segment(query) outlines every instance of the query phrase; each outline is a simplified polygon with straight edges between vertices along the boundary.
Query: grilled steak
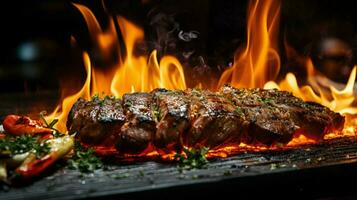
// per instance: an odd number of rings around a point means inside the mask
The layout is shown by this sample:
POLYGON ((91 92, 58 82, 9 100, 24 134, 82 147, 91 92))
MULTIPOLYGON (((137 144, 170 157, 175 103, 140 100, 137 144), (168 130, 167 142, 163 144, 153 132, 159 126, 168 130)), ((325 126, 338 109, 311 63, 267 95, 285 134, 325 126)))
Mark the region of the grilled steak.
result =
POLYGON ((271 90, 263 94, 270 98, 274 99, 275 106, 283 110, 287 110, 288 109, 291 114, 291 116, 294 121, 300 128, 298 131, 311 138, 317 140, 323 139, 323 136, 327 133, 334 131, 342 131, 344 123, 344 118, 338 113, 332 111, 326 107, 314 102, 305 102, 302 100, 293 96, 290 92, 279 92, 276 90, 271 90))
POLYGON ((333 130, 339 130, 343 128, 344 118, 339 114, 333 112, 326 107, 310 102, 306 102, 294 96, 289 92, 283 91, 279 91, 275 89, 268 90, 258 89, 237 89, 225 84, 220 90, 222 94, 233 101, 235 105, 241 108, 248 121, 250 122, 250 129, 249 134, 244 137, 247 143, 253 143, 257 141, 268 145, 274 142, 286 143, 292 139, 294 133, 299 132, 311 138, 318 140, 322 139, 325 134, 333 130))
POLYGON ((151 107, 152 105, 152 95, 149 93, 134 93, 130 94, 125 94, 123 97, 123 104, 124 112, 126 116, 126 121, 121 128, 120 135, 116 145, 119 152, 134 154, 140 153, 146 149, 152 140, 154 136, 156 129, 156 124, 151 107))
POLYGON ((84 143, 96 145, 115 146, 119 153, 140 155, 154 148, 161 153, 180 152, 184 146, 195 148, 204 147, 216 149, 226 145, 244 143, 253 144, 257 143, 268 145, 279 143, 288 143, 297 132, 317 140, 322 139, 325 134, 329 132, 343 129, 344 117, 316 103, 307 102, 295 97, 291 93, 277 90, 249 89, 237 89, 225 84, 217 93, 206 90, 188 89, 184 91, 172 91, 164 89, 156 89, 149 93, 133 93, 124 95, 123 100, 108 98, 101 99, 95 98, 90 101, 79 99, 69 114, 67 126, 70 131, 78 132, 78 138, 84 143))
POLYGON ((108 146, 112 146, 114 141, 118 138, 120 131, 121 127, 125 121, 125 117, 123 113, 122 104, 121 100, 112 98, 99 99, 98 97, 92 99, 92 101, 86 101, 82 98, 77 101, 72 108, 68 117, 67 126, 69 130, 73 132, 77 132, 77 136, 81 141, 85 143, 94 145, 98 144, 108 146))
POLYGON ((188 89, 185 92, 191 101, 190 104, 190 117, 191 127, 185 139, 185 144, 190 147, 200 147, 205 146, 213 149, 225 144, 230 143, 239 144, 242 132, 245 130, 245 122, 244 117, 240 111, 225 98, 218 94, 205 90, 188 89))
POLYGON ((180 152, 183 145, 183 135, 187 130, 190 126, 189 121, 189 117, 188 113, 190 100, 184 94, 182 91, 171 91, 163 89, 157 89, 152 92, 153 94, 153 98, 154 104, 153 109, 157 122, 156 128, 157 128, 154 140, 155 147, 162 151, 167 152, 173 151, 180 152))

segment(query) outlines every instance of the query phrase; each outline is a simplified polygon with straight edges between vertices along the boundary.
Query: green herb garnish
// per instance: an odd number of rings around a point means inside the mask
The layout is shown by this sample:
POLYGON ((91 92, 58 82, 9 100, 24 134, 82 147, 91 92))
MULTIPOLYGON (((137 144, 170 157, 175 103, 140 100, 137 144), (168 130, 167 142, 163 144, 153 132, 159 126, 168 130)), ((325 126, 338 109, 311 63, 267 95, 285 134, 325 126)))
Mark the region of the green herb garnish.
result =
POLYGON ((97 169, 100 169, 103 165, 100 159, 95 155, 95 151, 94 150, 90 148, 86 149, 80 145, 80 144, 77 140, 75 143, 74 154, 71 159, 68 160, 69 165, 67 166, 71 169, 76 169, 83 173, 87 173, 92 172, 97 169))
POLYGON ((96 94, 92 96, 91 99, 93 101, 97 99, 99 99, 99 94, 96 94))
POLYGON ((64 136, 66 135, 60 132, 60 131, 55 128, 54 127, 55 123, 56 125, 59 120, 55 118, 56 119, 53 119, 49 124, 47 121, 44 116, 45 114, 45 112, 41 112, 40 115, 40 119, 45 123, 46 127, 46 128, 50 128, 50 129, 54 130, 53 135, 56 138, 58 138, 64 136))
POLYGON ((51 149, 48 143, 46 142, 42 142, 44 143, 36 143, 33 148, 37 158, 40 158, 46 155, 50 152, 51 149))
POLYGON ((262 102, 260 103, 268 104, 272 103, 273 99, 271 98, 259 98, 258 101, 262 102))
POLYGON ((243 113, 242 109, 239 107, 238 106, 235 110, 236 113, 240 115, 244 114, 243 113))
POLYGON ((103 98, 106 100, 116 100, 117 99, 116 96, 112 95, 107 95, 103 98))
POLYGON ((151 109, 152 111, 153 116, 154 116, 157 121, 160 121, 161 115, 159 110, 157 106, 156 105, 152 105, 151 109))
POLYGON ((35 156, 39 158, 49 153, 50 149, 49 145, 46 141, 40 142, 39 142, 37 137, 34 137, 30 135, 20 135, 22 136, 15 137, 11 137, 9 136, 5 138, 0 140, 0 152, 2 152, 10 155, 23 154, 21 153, 31 152, 31 151, 37 155, 35 156))
POLYGON ((179 163, 180 170, 184 169, 188 170, 197 168, 199 169, 204 167, 208 162, 208 161, 205 156, 207 153, 209 149, 210 148, 203 147, 205 148, 195 149, 191 149, 185 148, 183 149, 183 153, 175 155, 175 158, 179 163))

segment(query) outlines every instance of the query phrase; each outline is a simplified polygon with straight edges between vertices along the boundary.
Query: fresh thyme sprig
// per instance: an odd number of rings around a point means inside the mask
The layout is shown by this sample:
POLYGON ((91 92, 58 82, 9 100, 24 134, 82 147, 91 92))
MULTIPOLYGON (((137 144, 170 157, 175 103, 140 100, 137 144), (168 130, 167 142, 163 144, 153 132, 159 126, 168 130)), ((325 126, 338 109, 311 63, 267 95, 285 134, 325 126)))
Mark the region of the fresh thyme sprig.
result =
POLYGON ((54 125, 57 124, 57 123, 59 120, 55 118, 56 119, 53 119, 49 124, 45 118, 45 112, 41 112, 40 115, 41 122, 42 120, 45 124, 47 129, 48 128, 49 128, 53 130, 54 132, 53 131, 53 136, 56 138, 64 136, 65 134, 60 132, 58 129, 54 128, 54 125))

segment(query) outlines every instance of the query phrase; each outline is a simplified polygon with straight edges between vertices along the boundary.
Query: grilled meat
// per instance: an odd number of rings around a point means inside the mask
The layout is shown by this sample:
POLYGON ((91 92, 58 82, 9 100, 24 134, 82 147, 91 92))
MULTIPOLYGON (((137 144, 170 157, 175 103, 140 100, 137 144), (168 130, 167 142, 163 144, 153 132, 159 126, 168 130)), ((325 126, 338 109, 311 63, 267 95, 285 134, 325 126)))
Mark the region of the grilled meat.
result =
POLYGON ((191 127, 185 139, 185 144, 190 147, 200 147, 204 146, 212 148, 217 148, 228 143, 232 143, 239 144, 242 132, 245 130, 244 116, 239 111, 238 109, 225 98, 219 94, 205 90, 187 89, 185 92, 191 101, 189 113, 190 117, 191 127))
POLYGON ((123 104, 124 112, 126 116, 126 121, 121 128, 119 139, 116 143, 117 148, 120 152, 134 154, 140 153, 144 151, 148 147, 154 136, 156 129, 156 124, 154 116, 151 108, 152 106, 152 95, 149 93, 133 93, 129 94, 125 94, 123 97, 123 104))
POLYGON ((187 130, 190 126, 189 121, 189 105, 190 99, 181 91, 171 91, 164 89, 157 89, 152 92, 154 104, 153 109, 154 114, 156 118, 157 122, 156 129, 157 127, 156 133, 154 137, 154 145, 160 150, 165 152, 176 151, 180 152, 183 145, 183 135, 187 130))
POLYGON ((282 91, 272 90, 267 90, 262 94, 263 98, 268 98, 272 99, 272 103, 277 107, 282 110, 287 110, 291 113, 291 117, 294 121, 300 128, 298 131, 311 138, 317 140, 322 140, 325 134, 334 131, 342 131, 344 123, 344 118, 338 113, 333 112, 328 108, 317 103, 313 102, 305 102, 302 100, 293 96, 291 93, 282 91))
POLYGON ((322 139, 326 133, 343 128, 344 117, 318 104, 304 101, 295 97, 291 93, 277 90, 249 89, 237 89, 225 84, 217 93, 205 90, 189 89, 182 91, 172 91, 164 89, 156 89, 149 93, 140 93, 124 94, 123 100, 107 98, 103 99, 95 98, 90 101, 79 99, 70 112, 67 126, 70 131, 76 131, 80 140, 85 143, 94 144, 115 145, 119 153, 125 153, 139 155, 151 146, 163 153, 175 151, 180 152, 184 146, 196 148, 205 146, 214 149, 226 145, 244 143, 253 144, 257 143, 268 145, 279 143, 287 144, 297 132, 317 140, 322 139))
POLYGON ((294 133, 299 132, 311 138, 318 140, 322 139, 325 134, 334 130, 339 130, 343 129, 344 119, 340 114, 333 112, 326 107, 323 106, 316 103, 306 102, 294 96, 289 92, 283 91, 279 91, 275 89, 268 90, 258 89, 237 89, 225 84, 220 90, 222 94, 233 101, 236 106, 240 108, 246 117, 250 124, 249 134, 244 137, 246 143, 253 143, 256 141, 269 145, 275 142, 287 143, 293 137, 294 133))
POLYGON ((119 135, 121 128, 125 121, 125 117, 123 113, 122 104, 121 100, 112 98, 99 99, 97 96, 90 101, 86 101, 81 98, 75 103, 70 112, 68 117, 67 126, 70 131, 79 133, 77 135, 82 142, 93 145, 99 144, 101 145, 110 146, 114 145, 112 141, 116 141, 119 135))

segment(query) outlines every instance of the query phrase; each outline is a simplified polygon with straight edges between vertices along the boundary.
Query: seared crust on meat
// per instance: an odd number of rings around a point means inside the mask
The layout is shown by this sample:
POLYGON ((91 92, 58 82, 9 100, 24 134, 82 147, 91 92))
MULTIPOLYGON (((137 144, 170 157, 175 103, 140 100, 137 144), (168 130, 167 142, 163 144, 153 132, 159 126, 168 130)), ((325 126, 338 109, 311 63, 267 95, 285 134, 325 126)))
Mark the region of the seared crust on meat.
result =
POLYGON ((123 112, 122 103, 120 99, 109 98, 101 99, 97 97, 89 101, 85 101, 84 99, 80 98, 75 104, 72 108, 68 117, 67 128, 72 132, 77 132, 77 136, 81 141, 85 143, 90 144, 113 145, 111 141, 115 141, 118 137, 120 132, 121 127, 125 121, 125 117, 123 112))
POLYGON ((81 142, 93 145, 115 146, 119 153, 140 155, 153 146, 159 153, 180 152, 184 146, 191 148, 209 147, 211 149, 216 149, 228 145, 237 145, 241 142, 249 144, 258 144, 271 145, 279 143, 286 144, 293 138, 294 134, 301 133, 310 138, 317 140, 323 139, 324 135, 333 131, 341 131, 344 124, 344 117, 317 103, 306 102, 285 91, 258 89, 238 89, 225 84, 218 92, 197 89, 177 90, 156 89, 149 93, 140 92, 123 95, 123 100, 111 98, 93 98, 90 102, 80 98, 72 108, 68 117, 67 126, 70 131, 78 133, 77 137, 81 142))
POLYGON ((126 116, 126 121, 122 127, 118 141, 116 143, 117 148, 120 152, 133 154, 140 153, 145 150, 153 139, 156 128, 156 124, 152 111, 151 113, 152 95, 149 93, 133 93, 129 94, 125 94, 123 97, 123 104, 124 112, 126 116))
POLYGON ((185 139, 185 144, 190 147, 200 147, 204 146, 212 148, 216 148, 231 143, 239 144, 241 136, 246 127, 244 116, 234 105, 223 96, 219 94, 205 90, 187 89, 185 92, 191 101, 190 104, 190 117, 191 127, 185 139))
POLYGON ((319 104, 310 102, 306 102, 292 95, 292 93, 284 91, 279 91, 275 89, 266 90, 262 89, 237 89, 225 84, 220 90, 220 93, 233 101, 235 105, 241 108, 250 124, 250 130, 244 139, 248 143, 253 143, 256 141, 269 145, 275 142, 286 143, 290 141, 295 133, 299 132, 313 139, 319 140, 322 139, 325 134, 334 130, 342 130, 344 122, 344 117, 319 104))
POLYGON ((156 118, 157 122, 156 128, 157 128, 154 140, 155 147, 165 152, 169 152, 173 151, 180 152, 183 146, 183 135, 187 130, 190 126, 189 119, 189 111, 190 99, 185 95, 183 91, 171 91, 164 89, 156 89, 152 91, 153 97, 153 101, 155 102, 152 107, 152 110, 156 118))

